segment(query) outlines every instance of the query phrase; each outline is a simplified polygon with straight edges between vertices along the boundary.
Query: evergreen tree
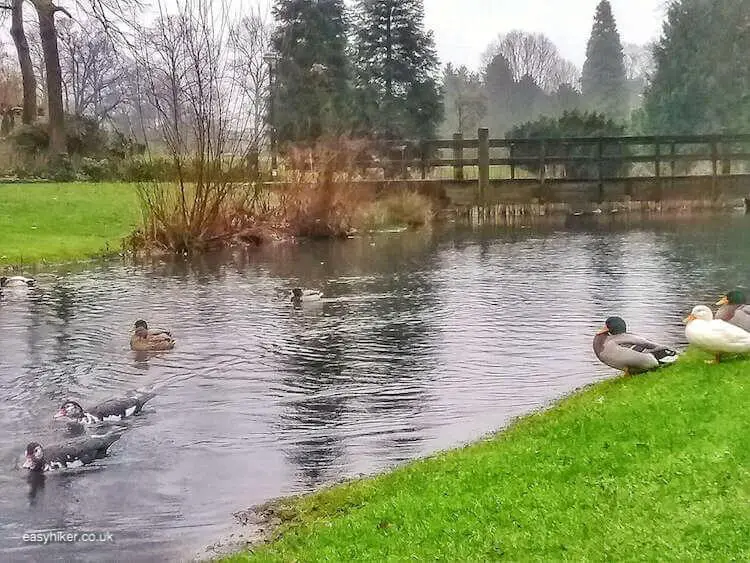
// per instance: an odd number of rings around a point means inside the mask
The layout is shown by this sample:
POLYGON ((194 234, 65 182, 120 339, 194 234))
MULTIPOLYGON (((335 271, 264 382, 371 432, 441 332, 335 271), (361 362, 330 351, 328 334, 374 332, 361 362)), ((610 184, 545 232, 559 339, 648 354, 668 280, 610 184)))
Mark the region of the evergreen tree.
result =
POLYGON ((747 62, 750 57, 750 0, 681 0, 671 3, 662 35, 654 50, 656 68, 644 95, 644 113, 646 129, 652 132, 668 134, 737 133, 750 131, 750 67, 747 62))
POLYGON ((601 0, 596 9, 592 31, 587 45, 586 58, 583 68, 581 81, 583 94, 589 107, 595 111, 600 111, 611 117, 618 118, 623 117, 627 111, 628 104, 623 49, 612 13, 610 4, 608 0, 601 0))
POLYGON ((441 128, 441 136, 448 137, 458 132, 468 135, 474 136, 481 120, 486 112, 486 100, 481 77, 469 71, 465 65, 456 69, 449 63, 445 68, 443 80, 443 85, 445 112, 445 119, 441 128))
POLYGON ((437 78, 439 66, 432 32, 424 31, 424 11, 423 0, 358 0, 356 7, 354 61, 355 65, 355 83, 358 99, 358 119, 363 129, 381 136, 392 138, 433 138, 443 115, 442 97, 437 78))
POLYGON ((272 94, 274 105, 273 117, 280 141, 306 141, 313 140, 325 134, 334 134, 345 130, 349 123, 348 107, 350 70, 346 54, 347 44, 347 30, 345 22, 343 0, 277 0, 272 11, 278 24, 271 40, 278 56, 276 77, 272 94))
POLYGON ((506 130, 515 121, 512 112, 513 94, 515 84, 511 67, 509 62, 503 54, 497 54, 492 58, 485 71, 484 81, 487 98, 487 125, 490 129, 490 133, 498 135, 506 130))

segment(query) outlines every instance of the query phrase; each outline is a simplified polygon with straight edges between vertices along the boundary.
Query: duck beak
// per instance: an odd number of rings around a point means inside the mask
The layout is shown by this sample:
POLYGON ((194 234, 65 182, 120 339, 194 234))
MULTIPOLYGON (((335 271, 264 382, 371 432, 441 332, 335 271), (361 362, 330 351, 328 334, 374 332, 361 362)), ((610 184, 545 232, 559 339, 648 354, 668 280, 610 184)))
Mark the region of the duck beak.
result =
POLYGON ((727 296, 723 296, 720 300, 715 303, 716 306, 720 306, 725 305, 729 303, 728 300, 727 296))
POLYGON ((686 324, 694 320, 696 320, 696 317, 692 314, 689 315, 682 321, 686 324))
POLYGON ((33 458, 30 456, 26 456, 26 459, 22 467, 23 468, 29 469, 33 468, 34 464, 33 458))
POLYGON ((57 419, 58 418, 62 418, 67 417, 67 414, 65 410, 63 409, 61 409, 55 414, 53 418, 57 419))
POLYGON ((610 331, 609 330, 606 326, 605 326, 597 332, 598 336, 600 334, 604 334, 610 331))

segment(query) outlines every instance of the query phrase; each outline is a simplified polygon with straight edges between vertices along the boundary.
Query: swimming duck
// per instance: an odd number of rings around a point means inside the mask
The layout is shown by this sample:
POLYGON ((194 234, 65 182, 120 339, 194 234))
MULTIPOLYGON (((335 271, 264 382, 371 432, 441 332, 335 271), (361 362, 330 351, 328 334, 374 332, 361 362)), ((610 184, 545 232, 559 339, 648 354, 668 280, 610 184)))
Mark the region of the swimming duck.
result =
POLYGON ((292 289, 291 299, 292 303, 299 304, 305 301, 319 301, 322 297, 322 292, 315 290, 310 290, 299 288, 292 289))
POLYGON ((134 333, 130 341, 130 346, 132 350, 141 351, 160 351, 173 349, 175 345, 175 341, 172 337, 169 331, 162 329, 149 329, 145 320, 137 320, 134 324, 134 333))
POLYGON ((9 277, 3 276, 0 279, 0 287, 30 287, 34 286, 36 282, 33 278, 29 278, 22 276, 13 276, 9 277))
POLYGON ((596 356, 603 363, 613 368, 621 370, 627 375, 649 370, 675 361, 678 355, 675 351, 665 346, 657 344, 635 335, 627 333, 625 321, 621 317, 613 316, 606 319, 604 328, 597 332, 593 341, 593 348, 596 356))
POLYGON ((83 424, 94 424, 104 421, 118 421, 137 414, 141 412, 146 402, 155 396, 155 393, 141 392, 129 396, 110 399, 86 410, 76 401, 67 400, 53 418, 65 418, 83 424))
POLYGON ((114 432, 104 436, 89 436, 71 439, 61 444, 57 444, 44 447, 37 442, 32 442, 27 445, 25 452, 26 459, 22 467, 28 469, 32 472, 41 472, 72 467, 77 467, 88 464, 97 459, 105 456, 109 447, 122 436, 122 432, 114 432))
POLYGON ((715 317, 750 332, 750 305, 746 305, 746 300, 744 292, 737 290, 733 290, 724 295, 716 304, 719 308, 716 313, 715 317))
POLYGON ((750 332, 720 319, 714 319, 710 307, 699 305, 692 309, 690 315, 683 320, 686 324, 685 334, 689 343, 714 355, 716 363, 720 362, 720 354, 725 353, 732 353, 736 354, 750 352, 750 332))

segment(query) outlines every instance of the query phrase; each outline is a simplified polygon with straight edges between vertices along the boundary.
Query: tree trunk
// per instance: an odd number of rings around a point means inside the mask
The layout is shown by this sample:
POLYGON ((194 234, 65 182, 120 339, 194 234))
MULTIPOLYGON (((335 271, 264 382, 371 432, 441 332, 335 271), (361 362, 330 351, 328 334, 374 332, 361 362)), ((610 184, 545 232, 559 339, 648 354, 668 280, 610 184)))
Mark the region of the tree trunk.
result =
POLYGON ((38 15, 41 42, 45 62, 48 105, 49 133, 49 153, 53 157, 67 153, 62 90, 62 80, 57 39, 57 35, 54 17, 56 8, 50 0, 32 0, 38 15))
POLYGON ((12 21, 10 32, 13 39, 16 50, 21 71, 23 88, 23 104, 22 123, 29 124, 35 121, 37 117, 37 84, 30 55, 30 51, 23 24, 23 6, 24 0, 13 0, 12 9, 12 21))

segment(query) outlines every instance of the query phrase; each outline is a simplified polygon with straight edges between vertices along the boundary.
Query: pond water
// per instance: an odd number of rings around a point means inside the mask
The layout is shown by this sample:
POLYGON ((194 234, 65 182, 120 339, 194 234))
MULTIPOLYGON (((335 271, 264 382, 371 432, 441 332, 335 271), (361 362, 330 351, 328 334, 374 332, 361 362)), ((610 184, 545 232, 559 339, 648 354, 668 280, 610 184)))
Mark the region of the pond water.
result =
POLYGON ((411 459, 473 440, 584 384, 616 374, 597 362, 591 348, 592 335, 609 314, 623 315, 633 332, 684 347, 683 318, 696 303, 713 303, 726 288, 748 286, 750 218, 741 214, 663 221, 577 223, 524 228, 449 226, 429 231, 385 234, 334 242, 311 242, 191 261, 156 261, 137 265, 112 262, 39 277, 39 288, 26 294, 5 293, 0 300, 0 542, 3 561, 126 560, 183 560, 220 536, 232 522, 232 512, 283 494, 309 490, 345 477, 381 471, 411 459), (110 456, 82 470, 47 475, 43 482, 29 482, 19 466, 24 445, 33 439, 49 444, 62 438, 51 417, 65 398, 74 397, 89 405, 137 387, 157 386, 158 394, 110 451, 110 456), (128 350, 128 330, 140 317, 173 330, 178 347, 166 354, 142 356, 128 350), (21 541, 26 531, 72 530, 113 532, 114 543, 31 544, 21 541), (324 290, 324 301, 293 309, 284 292, 297 285, 324 290))

